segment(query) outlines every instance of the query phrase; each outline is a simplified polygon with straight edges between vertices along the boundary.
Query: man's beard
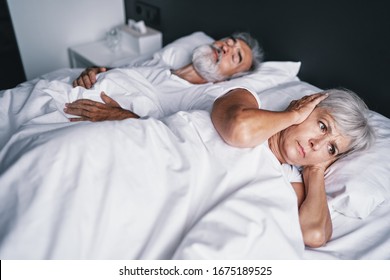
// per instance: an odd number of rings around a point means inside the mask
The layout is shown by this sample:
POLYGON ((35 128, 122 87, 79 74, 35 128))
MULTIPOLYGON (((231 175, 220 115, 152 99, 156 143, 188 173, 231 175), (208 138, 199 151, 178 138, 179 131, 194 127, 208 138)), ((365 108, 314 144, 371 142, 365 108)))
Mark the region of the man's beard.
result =
POLYGON ((215 82, 225 80, 227 77, 220 73, 218 66, 221 56, 222 52, 218 50, 215 46, 211 45, 203 45, 196 48, 193 53, 192 60, 193 65, 195 69, 198 73, 202 77, 209 82, 215 82), (217 60, 214 61, 215 56, 214 54, 214 50, 217 50, 218 56, 217 60))

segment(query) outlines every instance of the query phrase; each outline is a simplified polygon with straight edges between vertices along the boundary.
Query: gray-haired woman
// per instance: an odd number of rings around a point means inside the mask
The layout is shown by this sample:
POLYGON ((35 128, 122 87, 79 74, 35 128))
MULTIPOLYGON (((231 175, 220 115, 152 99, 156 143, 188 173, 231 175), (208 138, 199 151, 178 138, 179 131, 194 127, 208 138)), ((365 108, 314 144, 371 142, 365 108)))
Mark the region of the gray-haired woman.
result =
POLYGON ((303 181, 291 182, 297 195, 298 201, 300 223, 304 241, 307 246, 314 247, 323 246, 332 236, 332 223, 328 207, 325 187, 324 174, 329 165, 346 154, 369 147, 374 140, 374 133, 368 122, 368 107, 353 91, 334 89, 303 97, 299 100, 291 102, 290 106, 283 112, 276 112, 264 110, 259 107, 260 102, 257 95, 243 89, 236 89, 226 94, 215 101, 211 115, 214 126, 224 141, 231 145, 239 147, 253 147, 267 141, 270 149, 280 163, 302 168, 303 181))

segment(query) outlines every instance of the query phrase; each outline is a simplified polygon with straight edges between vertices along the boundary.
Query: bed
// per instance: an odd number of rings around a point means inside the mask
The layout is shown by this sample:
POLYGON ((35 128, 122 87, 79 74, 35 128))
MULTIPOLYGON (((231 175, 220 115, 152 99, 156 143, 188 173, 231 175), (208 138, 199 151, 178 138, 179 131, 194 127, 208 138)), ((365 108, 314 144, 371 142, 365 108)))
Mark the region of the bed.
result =
MULTIPOLYGON (((390 120, 379 113, 371 112, 370 120, 375 127, 378 135, 375 145, 368 151, 344 158, 331 166, 326 175, 328 201, 334 226, 333 238, 326 246, 316 249, 305 248, 300 231, 295 194, 278 166, 265 166, 257 159, 269 156, 269 151, 262 146, 251 149, 239 149, 228 146, 219 137, 213 128, 209 115, 210 107, 217 94, 204 97, 200 106, 159 119, 150 117, 94 123, 88 122, 71 123, 63 111, 64 104, 83 97, 99 100, 99 92, 103 89, 124 107, 137 106, 128 101, 144 92, 155 90, 127 66, 152 67, 162 62, 178 67, 188 61, 193 47, 214 40, 203 32, 195 32, 172 42, 139 65, 125 64, 123 68, 102 74, 92 90, 71 87, 71 81, 80 74, 81 69, 60 69, 0 93, 0 259, 390 259, 390 150, 390 120)), ((292 100, 321 90, 315 86, 300 80, 297 76, 302 63, 296 61, 266 61, 256 73, 221 83, 215 92, 221 93, 237 86, 250 86, 258 95, 264 109, 283 110, 292 100)))

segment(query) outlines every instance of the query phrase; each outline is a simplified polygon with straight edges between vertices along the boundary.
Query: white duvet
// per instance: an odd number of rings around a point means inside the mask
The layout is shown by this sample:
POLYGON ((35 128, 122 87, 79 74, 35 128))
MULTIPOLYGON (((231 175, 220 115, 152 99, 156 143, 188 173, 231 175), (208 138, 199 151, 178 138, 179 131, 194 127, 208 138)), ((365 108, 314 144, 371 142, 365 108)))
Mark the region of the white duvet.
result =
MULTIPOLYGON (((295 259, 303 257, 304 247, 299 226, 296 197, 279 164, 266 145, 250 149, 238 149, 226 145, 214 130, 207 111, 181 112, 161 120, 149 119, 92 123, 88 122, 70 123, 62 111, 64 103, 83 96, 97 98, 99 92, 72 89, 69 83, 78 72, 63 69, 52 76, 26 83, 12 90, 0 93, 1 118, 0 187, 0 259, 248 259, 295 259)), ((146 92, 150 87, 135 77, 132 81, 120 84, 129 93, 141 90, 146 92)), ((117 78, 116 83, 105 83, 105 90, 114 97, 120 82, 117 78)))

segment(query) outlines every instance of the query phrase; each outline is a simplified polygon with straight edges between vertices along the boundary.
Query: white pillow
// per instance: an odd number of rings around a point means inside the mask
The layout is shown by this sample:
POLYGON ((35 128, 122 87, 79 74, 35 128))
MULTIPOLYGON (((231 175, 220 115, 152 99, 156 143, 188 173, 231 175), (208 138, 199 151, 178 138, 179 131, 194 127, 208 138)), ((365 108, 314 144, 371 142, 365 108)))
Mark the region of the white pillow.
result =
POLYGON ((191 34, 180 38, 174 41, 167 45, 159 51, 158 51, 153 55, 153 59, 145 64, 149 66, 154 65, 158 63, 163 63, 172 67, 172 69, 177 69, 186 65, 191 62, 193 50, 198 46, 206 44, 210 44, 215 41, 214 39, 203 32, 195 32, 191 34))
POLYGON ((374 145, 369 150, 355 153, 334 163, 329 169, 326 175, 327 191, 329 198, 329 203, 332 208, 338 212, 350 217, 365 218, 380 204, 385 201, 390 199, 390 119, 387 118, 377 113, 373 112, 369 119, 377 134, 377 138, 374 145))
MULTIPOLYGON (((369 119, 377 134, 377 139, 374 145, 369 150, 355 153, 348 156, 335 162, 328 170, 325 177, 326 189, 328 196, 328 203, 331 211, 335 211, 349 217, 358 218, 365 218, 379 205, 383 202, 390 199, 390 119, 387 118, 373 111, 369 119)), ((280 111, 287 107, 291 100, 298 99, 305 95, 321 91, 320 89, 304 82, 292 82, 283 84, 260 93, 259 96, 263 108, 267 109, 280 111)))
POLYGON ((298 81, 297 75, 300 69, 301 64, 300 62, 278 61, 268 61, 262 63, 259 69, 252 73, 241 77, 222 82, 225 88, 231 88, 244 87, 258 93, 265 90, 287 82, 294 81, 298 81))

